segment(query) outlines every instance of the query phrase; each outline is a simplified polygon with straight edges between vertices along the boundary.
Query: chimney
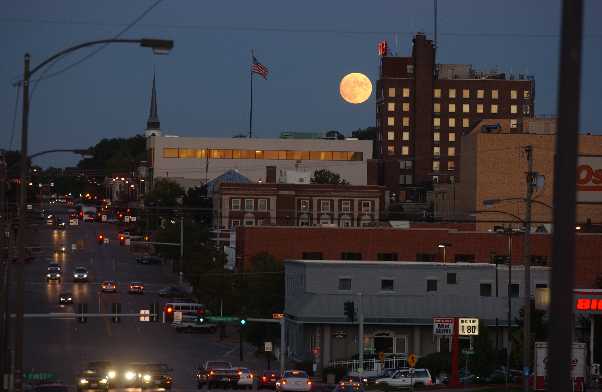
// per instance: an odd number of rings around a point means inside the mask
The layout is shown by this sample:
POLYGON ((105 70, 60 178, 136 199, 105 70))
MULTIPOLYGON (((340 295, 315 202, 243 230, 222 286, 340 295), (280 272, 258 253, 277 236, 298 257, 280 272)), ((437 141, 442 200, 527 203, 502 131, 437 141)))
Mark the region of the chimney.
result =
POLYGON ((277 170, 276 166, 266 166, 266 183, 276 183, 277 181, 277 170))

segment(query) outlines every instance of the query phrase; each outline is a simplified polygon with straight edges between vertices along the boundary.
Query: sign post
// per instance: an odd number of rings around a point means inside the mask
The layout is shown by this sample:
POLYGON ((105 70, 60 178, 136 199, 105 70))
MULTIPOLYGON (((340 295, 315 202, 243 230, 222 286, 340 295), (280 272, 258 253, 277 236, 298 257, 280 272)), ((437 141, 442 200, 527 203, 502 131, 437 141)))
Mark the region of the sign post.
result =
POLYGON ((272 351, 272 343, 271 341, 267 341, 265 342, 264 343, 264 352, 266 353, 267 363, 267 369, 269 370, 271 369, 270 364, 271 355, 272 351))

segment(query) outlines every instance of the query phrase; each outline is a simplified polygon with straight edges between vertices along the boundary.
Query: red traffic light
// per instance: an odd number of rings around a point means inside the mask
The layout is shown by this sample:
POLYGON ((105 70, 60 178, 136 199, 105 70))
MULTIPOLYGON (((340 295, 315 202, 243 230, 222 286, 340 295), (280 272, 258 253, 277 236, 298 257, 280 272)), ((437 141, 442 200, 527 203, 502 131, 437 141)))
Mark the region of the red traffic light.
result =
POLYGON ((105 239, 104 238, 104 237, 101 233, 99 236, 98 234, 98 239, 101 240, 105 239))
POLYGON ((167 313, 171 313, 173 312, 173 308, 171 307, 167 307, 166 311, 167 313))

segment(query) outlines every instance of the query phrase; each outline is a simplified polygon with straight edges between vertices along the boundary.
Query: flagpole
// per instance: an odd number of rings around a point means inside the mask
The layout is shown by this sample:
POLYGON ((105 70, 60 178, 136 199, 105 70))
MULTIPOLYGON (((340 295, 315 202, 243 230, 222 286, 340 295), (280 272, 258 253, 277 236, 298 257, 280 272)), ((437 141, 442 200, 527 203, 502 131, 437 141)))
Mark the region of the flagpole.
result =
POLYGON ((250 102, 249 123, 249 138, 252 138, 252 127, 253 107, 253 71, 252 67, 253 61, 253 54, 254 56, 253 50, 251 50, 251 54, 252 58, 251 57, 250 78, 250 102))

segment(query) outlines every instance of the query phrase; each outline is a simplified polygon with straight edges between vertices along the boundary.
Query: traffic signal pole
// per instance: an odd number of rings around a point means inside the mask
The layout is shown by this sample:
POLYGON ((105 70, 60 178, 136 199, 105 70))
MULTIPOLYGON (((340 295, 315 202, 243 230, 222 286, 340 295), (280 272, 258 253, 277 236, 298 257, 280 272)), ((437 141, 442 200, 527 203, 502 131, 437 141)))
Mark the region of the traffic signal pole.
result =
POLYGON ((362 293, 358 293, 358 352, 359 366, 358 371, 360 374, 360 378, 362 375, 364 370, 363 366, 364 364, 364 346, 363 342, 364 338, 364 322, 362 300, 362 293))

